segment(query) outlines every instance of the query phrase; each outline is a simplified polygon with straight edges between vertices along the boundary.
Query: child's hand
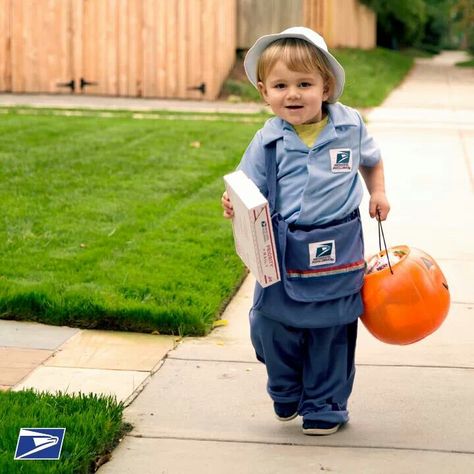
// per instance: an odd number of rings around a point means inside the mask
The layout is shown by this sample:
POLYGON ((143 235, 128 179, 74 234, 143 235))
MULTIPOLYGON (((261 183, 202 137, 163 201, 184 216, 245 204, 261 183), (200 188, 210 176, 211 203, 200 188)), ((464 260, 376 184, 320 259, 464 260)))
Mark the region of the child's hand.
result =
POLYGON ((380 220, 382 221, 386 220, 388 214, 390 210, 390 206, 386 196, 384 192, 375 192, 371 194, 369 205, 369 213, 372 218, 377 217, 379 212, 380 220))
POLYGON ((228 197, 227 192, 224 192, 221 199, 221 203, 224 210, 223 215, 225 218, 229 219, 233 218, 234 214, 233 207, 228 197))

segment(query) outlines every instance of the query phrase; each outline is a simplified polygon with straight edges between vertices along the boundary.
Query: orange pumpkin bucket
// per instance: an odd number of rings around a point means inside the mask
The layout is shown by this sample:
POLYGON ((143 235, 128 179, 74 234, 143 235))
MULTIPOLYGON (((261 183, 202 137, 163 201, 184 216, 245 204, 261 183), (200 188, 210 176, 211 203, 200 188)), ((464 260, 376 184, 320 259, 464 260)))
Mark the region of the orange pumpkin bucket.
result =
POLYGON ((435 331, 442 323, 446 317, 450 306, 450 295, 446 280, 439 266, 433 258, 421 250, 402 245, 381 251, 369 260, 362 293, 364 304, 364 313, 361 320, 370 333, 380 340, 386 343, 402 345, 411 344, 424 338, 435 331), (387 253, 389 258, 387 263, 387 253))

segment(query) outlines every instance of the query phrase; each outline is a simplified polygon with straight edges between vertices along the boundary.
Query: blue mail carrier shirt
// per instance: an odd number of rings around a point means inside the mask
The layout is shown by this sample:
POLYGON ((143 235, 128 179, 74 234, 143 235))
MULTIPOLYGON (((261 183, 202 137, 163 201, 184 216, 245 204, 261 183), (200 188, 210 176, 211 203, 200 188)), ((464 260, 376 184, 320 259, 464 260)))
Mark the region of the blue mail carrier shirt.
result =
POLYGON ((276 140, 277 170, 277 186, 276 209, 287 222, 302 225, 321 225, 345 217, 359 206, 363 195, 363 190, 358 171, 360 165, 371 167, 380 161, 380 151, 374 140, 368 135, 365 125, 357 111, 339 103, 327 105, 328 123, 322 131, 311 149, 302 142, 291 125, 277 116, 268 120, 262 129, 258 131, 246 150, 239 167, 259 188, 262 193, 267 196, 264 146, 276 140))

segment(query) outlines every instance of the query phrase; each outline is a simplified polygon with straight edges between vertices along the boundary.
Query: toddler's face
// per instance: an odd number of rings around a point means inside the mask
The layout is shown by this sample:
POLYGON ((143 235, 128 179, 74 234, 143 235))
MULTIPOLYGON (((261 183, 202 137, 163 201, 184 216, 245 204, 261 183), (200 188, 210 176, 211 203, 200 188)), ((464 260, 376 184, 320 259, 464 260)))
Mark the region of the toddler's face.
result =
POLYGON ((289 70, 287 66, 282 61, 278 61, 270 71, 265 81, 258 83, 259 89, 264 99, 270 106, 274 113, 288 122, 293 125, 297 125, 317 122, 322 120, 322 104, 328 97, 329 93, 325 91, 325 87, 322 76, 317 72, 312 73, 293 71, 289 70))

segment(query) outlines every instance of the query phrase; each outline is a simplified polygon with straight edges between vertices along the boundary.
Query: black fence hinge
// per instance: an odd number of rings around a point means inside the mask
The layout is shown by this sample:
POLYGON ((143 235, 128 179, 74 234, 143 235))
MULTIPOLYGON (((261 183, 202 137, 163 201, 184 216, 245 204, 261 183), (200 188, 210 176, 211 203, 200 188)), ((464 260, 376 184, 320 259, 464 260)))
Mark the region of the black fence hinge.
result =
POLYGON ((206 85, 203 81, 200 85, 194 87, 190 87, 186 90, 195 90, 200 91, 203 96, 206 92, 206 85))

